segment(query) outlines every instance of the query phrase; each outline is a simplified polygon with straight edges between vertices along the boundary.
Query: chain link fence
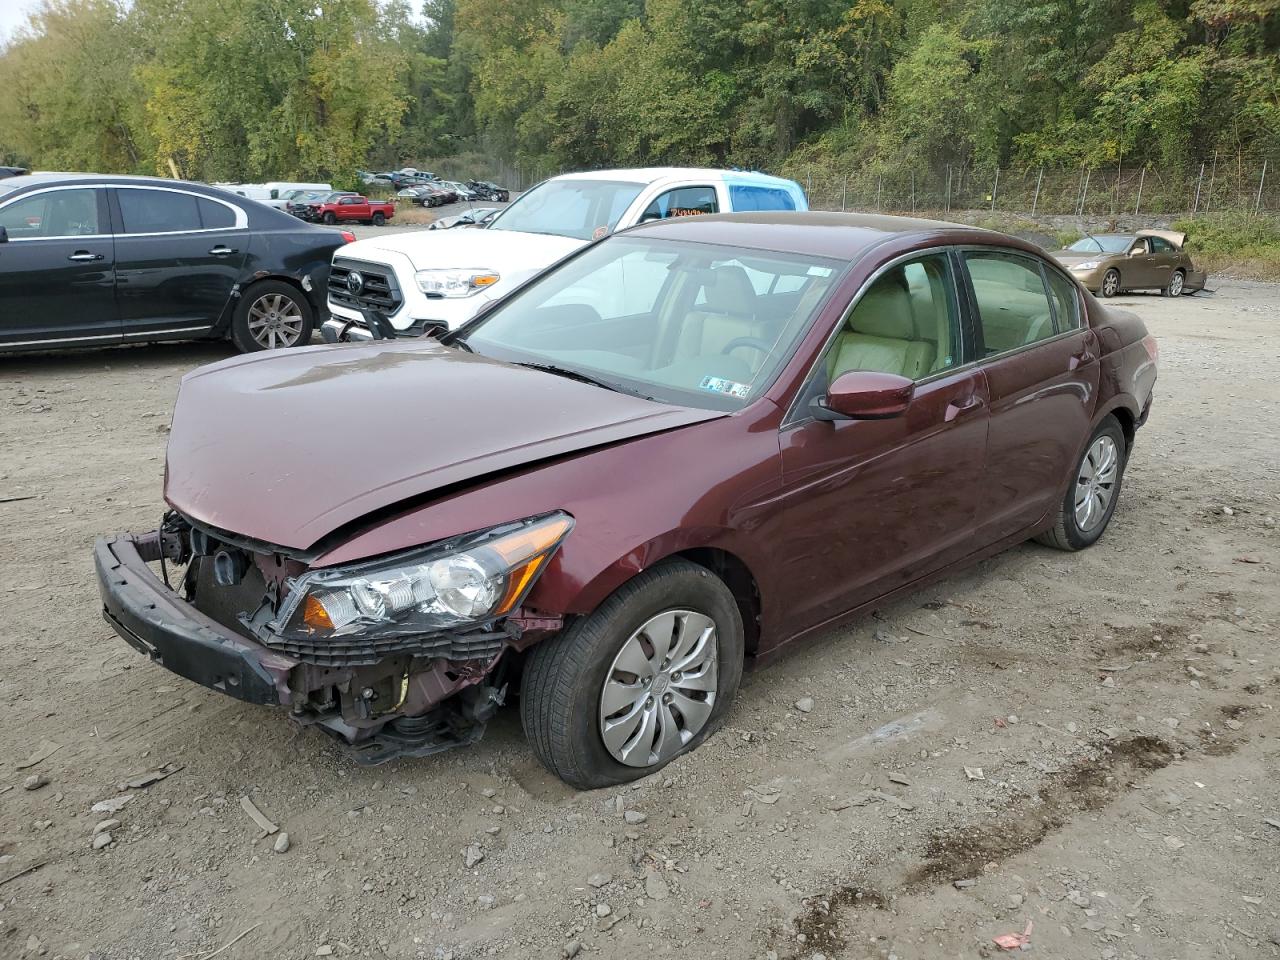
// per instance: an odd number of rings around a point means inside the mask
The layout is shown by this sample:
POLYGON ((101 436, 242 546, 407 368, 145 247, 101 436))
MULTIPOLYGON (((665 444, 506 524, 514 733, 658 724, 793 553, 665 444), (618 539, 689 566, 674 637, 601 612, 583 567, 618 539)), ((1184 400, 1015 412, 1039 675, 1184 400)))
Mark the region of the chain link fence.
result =
POLYGON ((921 171, 911 169, 877 170, 871 167, 843 171, 815 165, 788 168, 785 173, 803 184, 812 209, 908 213, 986 210, 1032 216, 1062 215, 1091 218, 1113 218, 1119 216, 1184 216, 1219 212, 1280 213, 1280 166, 1273 157, 1215 157, 1187 168, 1175 169, 1149 166, 1126 168, 1121 164, 1111 168, 1011 167, 952 165, 921 171))

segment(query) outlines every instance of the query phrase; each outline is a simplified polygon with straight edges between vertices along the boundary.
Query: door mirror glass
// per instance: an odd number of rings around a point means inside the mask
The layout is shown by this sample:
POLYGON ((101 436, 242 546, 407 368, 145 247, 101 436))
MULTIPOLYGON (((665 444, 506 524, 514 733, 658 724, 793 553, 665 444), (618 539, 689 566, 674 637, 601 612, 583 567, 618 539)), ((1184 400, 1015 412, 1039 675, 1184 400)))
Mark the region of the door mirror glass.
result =
POLYGON ((914 393, 914 381, 899 375, 874 371, 851 371, 840 375, 832 382, 825 396, 815 398, 811 406, 812 415, 819 420, 868 419, 885 419, 900 415, 908 409, 914 393))

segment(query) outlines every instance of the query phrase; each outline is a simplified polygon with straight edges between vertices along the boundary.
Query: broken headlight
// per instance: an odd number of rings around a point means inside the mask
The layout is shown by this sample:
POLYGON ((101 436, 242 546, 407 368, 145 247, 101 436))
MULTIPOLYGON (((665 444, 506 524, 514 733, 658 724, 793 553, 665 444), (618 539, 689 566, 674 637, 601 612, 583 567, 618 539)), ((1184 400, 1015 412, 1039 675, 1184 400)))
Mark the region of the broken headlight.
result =
POLYGON ((412 553, 346 567, 311 571, 289 582, 290 592, 270 628, 285 638, 336 638, 357 635, 411 635, 485 623, 510 613, 522 600, 575 523, 567 514, 557 513, 458 538, 412 553))

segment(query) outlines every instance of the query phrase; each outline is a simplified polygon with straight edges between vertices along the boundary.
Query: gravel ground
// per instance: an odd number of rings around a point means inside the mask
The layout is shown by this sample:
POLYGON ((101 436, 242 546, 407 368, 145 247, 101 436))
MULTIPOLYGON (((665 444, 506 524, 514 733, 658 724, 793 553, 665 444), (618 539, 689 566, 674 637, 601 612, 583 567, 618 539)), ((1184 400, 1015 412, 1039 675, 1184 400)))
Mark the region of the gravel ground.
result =
POLYGON ((508 707, 476 748, 370 770, 353 767, 323 735, 178 679, 133 653, 101 621, 89 550, 97 534, 151 528, 159 518, 166 424, 180 374, 229 353, 224 345, 165 345, 0 361, 0 903, 0 956, 161 960, 218 957, 527 958, 593 957, 806 958, 976 957, 1000 953, 992 937, 1026 932, 1039 955, 1078 958, 1280 957, 1280 671, 1276 517, 1280 508, 1280 286, 1221 281, 1215 294, 1172 300, 1132 295, 1117 302, 1142 314, 1162 345, 1154 416, 1139 437, 1113 527, 1095 548, 1073 555, 1025 544, 812 642, 773 667, 748 676, 726 727, 700 750, 632 788, 578 794, 536 764, 508 707), (288 849, 246 815, 243 796, 288 834, 288 849), (147 786, 128 783, 149 771, 171 774, 147 786), (94 812, 95 803, 127 797, 115 812, 94 812))

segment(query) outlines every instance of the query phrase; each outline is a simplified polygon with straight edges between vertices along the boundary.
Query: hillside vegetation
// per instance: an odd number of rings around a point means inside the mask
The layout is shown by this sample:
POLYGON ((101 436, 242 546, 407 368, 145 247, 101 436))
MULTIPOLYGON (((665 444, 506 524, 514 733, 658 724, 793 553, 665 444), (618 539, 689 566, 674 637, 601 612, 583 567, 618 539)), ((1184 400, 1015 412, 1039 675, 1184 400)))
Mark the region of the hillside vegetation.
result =
POLYGON ((348 178, 358 169, 473 151, 539 170, 658 163, 707 163, 778 169, 805 162, 932 168, 942 164, 1191 164, 1214 154, 1280 159, 1280 0, 704 0, 428 0, 420 10, 395 0, 48 0, 0 53, 0 157, 38 167, 171 173, 204 179, 348 178))

